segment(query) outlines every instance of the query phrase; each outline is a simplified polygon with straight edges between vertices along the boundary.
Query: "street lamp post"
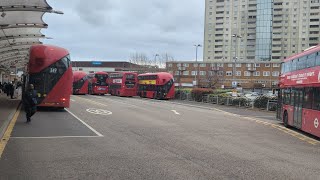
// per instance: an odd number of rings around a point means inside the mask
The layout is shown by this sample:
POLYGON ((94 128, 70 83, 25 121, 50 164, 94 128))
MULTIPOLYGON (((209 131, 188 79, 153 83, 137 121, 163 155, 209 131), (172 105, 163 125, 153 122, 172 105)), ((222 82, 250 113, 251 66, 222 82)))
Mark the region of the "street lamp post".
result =
POLYGON ((156 65, 157 61, 156 57, 160 55, 159 54, 155 54, 154 61, 154 66, 156 69, 156 65))
POLYGON ((198 45, 194 45, 196 48, 196 63, 198 67, 198 69, 197 71, 195 66, 195 71, 196 69, 195 73, 196 71, 195 76, 195 84, 198 85, 197 82, 197 76, 199 73, 200 68, 198 63, 197 62, 197 61, 198 47, 202 47, 199 43, 198 45))
POLYGON ((242 37, 243 36, 236 34, 234 34, 231 36, 236 38, 235 47, 235 57, 232 56, 234 61, 233 62, 234 66, 233 64, 233 74, 232 72, 233 76, 233 82, 235 82, 236 65, 236 62, 238 58, 237 56, 238 46, 237 41, 238 37, 240 40, 242 37))

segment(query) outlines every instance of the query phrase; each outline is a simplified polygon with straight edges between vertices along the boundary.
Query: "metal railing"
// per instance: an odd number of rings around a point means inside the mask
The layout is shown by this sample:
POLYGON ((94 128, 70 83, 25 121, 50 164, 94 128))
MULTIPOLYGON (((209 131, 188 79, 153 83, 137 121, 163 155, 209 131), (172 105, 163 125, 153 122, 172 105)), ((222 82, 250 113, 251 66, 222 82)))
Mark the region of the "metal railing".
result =
POLYGON ((259 102, 258 98, 256 99, 251 99, 244 97, 233 97, 229 96, 225 97, 226 96, 212 95, 204 95, 201 97, 197 99, 193 97, 191 93, 180 92, 179 94, 176 94, 176 99, 190 101, 195 101, 209 104, 213 104, 231 106, 235 106, 245 108, 250 108, 255 109, 253 108, 263 109, 269 111, 276 111, 277 109, 277 100, 265 100, 261 102, 259 102))

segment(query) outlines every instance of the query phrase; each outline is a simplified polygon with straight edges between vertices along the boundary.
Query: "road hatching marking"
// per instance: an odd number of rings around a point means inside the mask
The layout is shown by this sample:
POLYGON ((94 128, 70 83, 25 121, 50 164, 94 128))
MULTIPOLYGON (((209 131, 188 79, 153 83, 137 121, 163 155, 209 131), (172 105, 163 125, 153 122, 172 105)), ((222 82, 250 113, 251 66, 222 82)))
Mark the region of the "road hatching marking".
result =
POLYGON ((11 134, 15 125, 16 122, 19 116, 21 109, 21 104, 18 108, 18 109, 15 113, 11 121, 8 126, 6 131, 5 131, 4 135, 0 141, 0 159, 6 146, 11 136, 11 134))
POLYGON ((180 115, 180 113, 179 113, 175 110, 170 110, 173 112, 177 115, 180 115))
POLYGON ((110 115, 113 113, 111 111, 100 109, 92 108, 88 108, 90 109, 86 109, 86 111, 93 114, 102 115, 110 115))

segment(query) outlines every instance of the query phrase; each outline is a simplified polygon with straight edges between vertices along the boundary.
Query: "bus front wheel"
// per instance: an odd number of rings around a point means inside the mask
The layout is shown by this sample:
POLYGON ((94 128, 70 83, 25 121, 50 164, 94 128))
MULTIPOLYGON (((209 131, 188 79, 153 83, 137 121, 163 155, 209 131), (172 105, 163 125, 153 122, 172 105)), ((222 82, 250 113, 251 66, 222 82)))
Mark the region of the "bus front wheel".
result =
POLYGON ((285 127, 288 127, 288 115, 286 110, 284 113, 283 120, 283 122, 285 127))

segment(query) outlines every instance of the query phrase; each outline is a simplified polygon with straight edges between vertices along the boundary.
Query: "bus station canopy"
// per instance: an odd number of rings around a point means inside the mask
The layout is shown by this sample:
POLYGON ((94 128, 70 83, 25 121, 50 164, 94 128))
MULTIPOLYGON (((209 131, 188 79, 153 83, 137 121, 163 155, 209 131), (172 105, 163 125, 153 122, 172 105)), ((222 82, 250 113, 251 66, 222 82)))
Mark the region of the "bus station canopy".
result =
POLYGON ((41 44, 40 39, 47 38, 40 32, 42 28, 47 28, 48 26, 42 19, 45 12, 62 14, 62 12, 54 11, 50 5, 44 0, 0 0, 0 69, 9 70, 10 67, 21 68, 26 66, 28 62, 28 58, 29 50, 30 46, 34 44, 41 44))

